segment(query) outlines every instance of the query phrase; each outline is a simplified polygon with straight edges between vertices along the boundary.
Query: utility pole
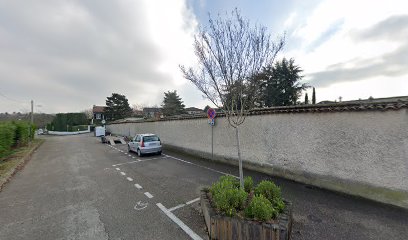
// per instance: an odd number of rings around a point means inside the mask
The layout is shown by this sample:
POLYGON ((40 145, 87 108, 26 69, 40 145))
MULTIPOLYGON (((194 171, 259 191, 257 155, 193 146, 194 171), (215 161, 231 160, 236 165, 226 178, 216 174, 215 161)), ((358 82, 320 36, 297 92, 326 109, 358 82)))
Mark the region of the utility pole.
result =
POLYGON ((32 126, 34 121, 33 112, 33 108, 34 104, 33 106, 34 103, 32 99, 31 102, 31 118, 30 122, 32 126))
POLYGON ((33 131, 33 120, 34 122, 33 113, 33 105, 34 103, 32 99, 31 102, 31 112, 30 121, 29 132, 30 130, 29 134, 30 138, 29 136, 29 143, 31 146, 31 143, 33 136, 31 136, 31 135, 33 131))

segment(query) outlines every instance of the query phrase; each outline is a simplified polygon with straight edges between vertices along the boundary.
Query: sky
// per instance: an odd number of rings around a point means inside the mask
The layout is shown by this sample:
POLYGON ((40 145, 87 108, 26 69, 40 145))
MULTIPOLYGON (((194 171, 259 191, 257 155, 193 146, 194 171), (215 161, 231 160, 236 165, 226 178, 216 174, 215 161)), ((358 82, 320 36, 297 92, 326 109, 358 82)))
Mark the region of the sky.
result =
POLYGON ((183 78, 178 65, 193 66, 196 62, 193 46, 193 40, 199 26, 205 27, 208 22, 208 14, 215 17, 238 8, 243 16, 255 24, 266 25, 274 40, 285 33, 287 43, 278 58, 292 58, 304 71, 302 81, 316 88, 317 101, 342 99, 348 100, 408 95, 408 2, 401 0, 374 1, 298 0, 287 1, 267 0, 252 1, 248 0, 120 0, 116 1, 82 0, 57 1, 53 0, 34 1, 12 0, 0 0, 0 112, 26 112, 30 110, 30 100, 34 100, 34 111, 43 113, 76 112, 89 109, 94 105, 104 105, 107 97, 116 92, 125 95, 131 105, 146 106, 160 106, 165 92, 176 90, 186 106, 204 108, 208 103, 194 85, 183 78))

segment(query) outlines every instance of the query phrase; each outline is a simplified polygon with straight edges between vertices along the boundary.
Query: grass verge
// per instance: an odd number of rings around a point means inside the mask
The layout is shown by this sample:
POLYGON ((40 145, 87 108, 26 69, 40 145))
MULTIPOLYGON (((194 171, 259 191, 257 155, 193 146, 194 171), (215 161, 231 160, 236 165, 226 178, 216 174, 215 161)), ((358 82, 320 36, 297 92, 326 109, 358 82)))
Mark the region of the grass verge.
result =
POLYGON ((0 192, 4 186, 18 170, 22 169, 33 153, 45 140, 43 139, 36 139, 29 145, 16 149, 9 155, 0 159, 0 192))

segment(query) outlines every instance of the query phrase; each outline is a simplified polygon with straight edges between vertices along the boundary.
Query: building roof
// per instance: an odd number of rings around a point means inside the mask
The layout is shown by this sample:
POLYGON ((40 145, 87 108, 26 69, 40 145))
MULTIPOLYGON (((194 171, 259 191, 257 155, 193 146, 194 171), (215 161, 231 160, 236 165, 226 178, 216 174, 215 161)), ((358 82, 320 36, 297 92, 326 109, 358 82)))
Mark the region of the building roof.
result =
MULTIPOLYGON (((299 113, 320 113, 343 112, 371 111, 387 111, 404 109, 408 109, 408 97, 398 97, 394 98, 381 99, 385 101, 355 101, 341 102, 325 104, 313 104, 303 105, 285 106, 265 108, 255 109, 249 111, 247 115, 257 115, 280 114, 290 113, 294 114, 299 113)), ((178 120, 186 119, 203 118, 207 118, 206 114, 196 114, 192 115, 186 114, 176 116, 169 116, 155 121, 178 120)), ((217 117, 225 117, 225 114, 221 110, 217 112, 217 117)), ((379 100, 378 98, 373 100, 379 100)))
POLYGON ((188 107, 190 108, 186 108, 185 111, 202 111, 204 110, 194 107, 188 107))
POLYGON ((93 108, 93 113, 103 113, 106 107, 107 106, 98 106, 94 105, 93 108))
POLYGON ((143 108, 143 112, 145 113, 150 112, 161 112, 162 110, 162 108, 143 108))

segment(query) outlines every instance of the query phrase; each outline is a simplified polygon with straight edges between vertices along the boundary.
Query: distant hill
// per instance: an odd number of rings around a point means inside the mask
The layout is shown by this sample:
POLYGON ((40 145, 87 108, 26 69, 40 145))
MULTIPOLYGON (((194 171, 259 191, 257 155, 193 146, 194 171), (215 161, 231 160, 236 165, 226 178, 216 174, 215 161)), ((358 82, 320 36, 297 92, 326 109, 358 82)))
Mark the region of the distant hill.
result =
MULTIPOLYGON (((37 127, 38 128, 44 128, 47 124, 52 122, 52 121, 55 117, 56 116, 52 114, 38 113, 34 113, 34 123, 37 127)), ((5 121, 19 120, 28 121, 30 120, 30 114, 28 113, 22 113, 16 112, 18 113, 13 112, 15 113, 0 113, 0 122, 5 121)))

